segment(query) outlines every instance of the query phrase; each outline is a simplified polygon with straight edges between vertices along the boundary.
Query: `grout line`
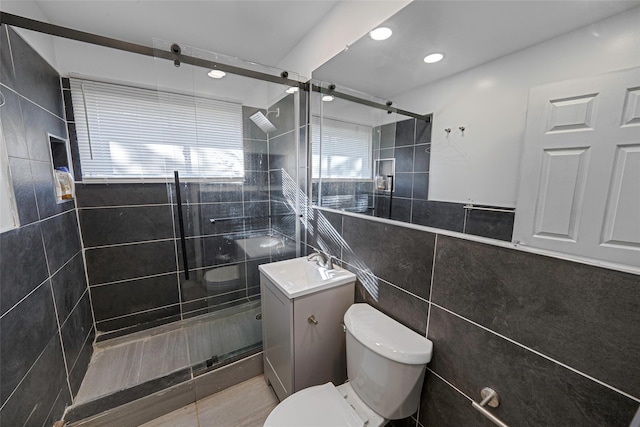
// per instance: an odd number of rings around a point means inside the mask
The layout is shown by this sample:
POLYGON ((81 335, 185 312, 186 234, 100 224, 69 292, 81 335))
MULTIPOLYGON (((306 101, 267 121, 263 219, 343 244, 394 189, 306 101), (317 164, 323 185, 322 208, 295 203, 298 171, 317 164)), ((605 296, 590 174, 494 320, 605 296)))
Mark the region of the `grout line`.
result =
POLYGON ((82 253, 82 249, 79 250, 79 251, 74 254, 71 258, 55 271, 50 277, 51 278, 52 278, 56 275, 69 264, 73 261, 75 257, 82 253))
MULTIPOLYGON (((4 87, 17 95, 21 98, 22 98, 55 117, 66 123, 65 119, 50 111, 46 108, 40 105, 34 101, 30 99, 13 89, 9 87, 2 83, 0 83, 0 85, 4 87)), ((14 69, 14 73, 15 75, 15 71, 14 69)), ((13 58, 12 61, 13 63, 13 58)))
POLYGON ((509 342, 518 346, 567 369, 583 377, 591 380, 630 399, 640 403, 640 398, 631 395, 608 384, 576 369, 540 352, 503 335, 484 326, 462 316, 439 305, 432 302, 431 303, 436 307, 446 312, 472 324, 484 330, 509 342))
POLYGON ((125 205, 119 205, 97 206, 93 206, 79 207, 76 209, 81 210, 92 210, 111 209, 134 208, 153 207, 172 206, 176 205, 172 203, 159 203, 157 204, 147 204, 125 205))
MULTIPOLYGON (((69 379, 70 373, 69 369, 67 365, 65 348, 64 343, 62 336, 62 332, 61 327, 57 305, 55 300, 55 296, 51 279, 52 276, 44 237, 44 233, 41 226, 40 228, 40 233, 41 241, 45 258, 45 262, 47 270, 49 285, 49 290, 51 294, 52 301, 54 309, 54 313, 56 322, 58 339, 60 340, 61 349, 63 361, 65 369, 65 378, 68 388, 70 395, 72 394, 71 387, 69 379)), ((46 346, 45 349, 46 352, 46 346)))
MULTIPOLYGON (((140 244, 163 242, 175 240, 180 238, 175 236, 159 239, 128 242, 93 246, 82 248, 86 250, 101 249, 107 248, 128 246, 140 244)), ((186 236, 186 240, 193 240, 203 238, 226 236, 231 235, 235 237, 241 237, 248 233, 255 233, 265 231, 269 231, 269 228, 261 228, 257 229, 251 229, 243 231, 231 231, 212 234, 197 235, 191 236, 186 236)), ((241 221, 241 216, 236 219, 241 221)))
POLYGON ((60 398, 63 390, 62 388, 58 393, 54 401, 53 402, 52 406, 47 415, 45 418, 45 423, 43 423, 42 427, 48 427, 46 424, 46 422, 52 414, 52 412, 56 404, 60 398))
MULTIPOLYGON (((70 371, 68 366, 64 342, 62 335, 62 327, 60 322, 59 315, 54 293, 52 281, 49 279, 49 289, 51 293, 52 303, 53 301, 54 310, 58 332, 58 337, 60 341, 61 348, 63 361, 65 369, 66 377, 66 381, 69 391, 70 395, 72 395, 72 391, 69 379, 70 375, 70 371)), ((45 259, 47 266, 47 270, 50 271, 49 267, 49 263, 47 254, 45 249, 45 259)), ((42 241, 44 247, 44 237, 41 229, 42 241)), ((73 311, 72 310, 69 317, 73 311)), ((49 277, 51 278, 51 274, 49 277)))
POLYGON ((0 316, 0 320, 13 310, 21 303, 29 297, 48 281, 50 280, 50 277, 45 278, 43 281, 27 294, 23 297, 4 313, 0 316))
MULTIPOLYGON (((33 164, 31 159, 29 159, 29 172, 31 177, 31 181, 30 185, 33 191, 33 195, 36 208, 37 215, 39 220, 36 222, 44 221, 41 216, 39 203, 38 199, 38 195, 35 188, 35 182, 32 165, 33 164)), ((31 157, 31 155, 27 141, 26 145, 28 156, 31 157)), ((17 209, 17 205, 18 201, 16 199, 16 211, 17 209)), ((55 196, 55 188, 54 190, 54 198, 55 196)), ((19 211, 18 213, 18 220, 19 218, 19 211)), ((24 123, 24 118, 23 121, 24 123)))
MULTIPOLYGON (((57 337, 53 337, 48 341, 43 350, 38 356, 31 366, 24 375, 20 381, 15 387, 11 393, 6 397, 6 399, 0 408, 0 413, 4 408, 10 400, 12 396, 16 393, 17 390, 24 381, 25 379, 34 368, 38 362, 42 357, 46 351, 49 345, 57 337)), ((64 354, 63 357, 64 359, 64 354)))
POLYGON ((11 62, 11 69, 15 77, 15 65, 13 57, 13 51, 12 46, 11 39, 9 35, 8 27, 6 24, 4 27, 5 35, 9 49, 9 55, 11 62))
POLYGON ((85 289, 83 293, 81 295, 78 300, 74 305, 65 319, 62 321, 61 326, 62 327, 64 326, 80 303, 84 297, 89 291, 89 289, 85 289))
MULTIPOLYGON (((196 413, 196 417, 197 427, 200 427, 200 417, 198 403, 198 399, 194 396, 195 401, 194 399, 193 405, 195 405, 196 413)), ((195 395, 195 390, 194 393, 195 395)))
POLYGON ((413 297, 414 297, 423 302, 430 303, 427 299, 414 294, 407 290, 384 279, 376 275, 372 272, 367 272, 356 266, 352 264, 342 260, 343 263, 348 265, 361 272, 364 274, 370 275, 376 279, 383 282, 388 285, 393 287, 413 297))
MULTIPOLYGON (((136 312, 118 316, 112 317, 105 319, 98 320, 97 323, 103 323, 128 317, 136 316, 140 314, 143 314, 164 309, 173 307, 180 304, 178 303, 170 304, 136 312)), ((112 330, 107 332, 113 332, 112 330)), ((130 326, 135 326, 134 324, 130 326)))
MULTIPOLYGON (((34 222, 35 223, 43 223, 50 220, 72 212, 76 211, 75 203, 74 202, 74 207, 65 211, 52 215, 38 221, 34 222)), ((29 223, 32 224, 34 223, 29 223)))
MULTIPOLYGON (((173 271, 151 275, 146 276, 142 276, 131 278, 114 281, 110 282, 106 282, 93 284, 89 284, 89 288, 94 288, 98 287, 111 285, 125 283, 145 279, 157 277, 173 275, 176 272, 173 271)), ((179 270, 182 271, 184 270, 179 270)))
MULTIPOLYGON (((73 371, 76 366, 76 365, 82 354, 82 349, 74 361, 71 368, 70 372, 74 372, 73 371)), ((84 340, 82 346, 83 349, 86 344, 87 344, 88 340, 91 335, 91 332, 94 331, 94 328, 92 327, 87 334, 87 335, 84 340)), ((73 393, 71 396, 73 401, 73 393)))
POLYGON ((462 395, 471 402, 475 401, 474 400, 451 383, 440 375, 438 374, 429 367, 427 367, 427 370, 444 382, 456 391, 462 395))
POLYGON ((429 304, 427 316, 427 321, 426 336, 428 336, 431 313, 431 302, 433 299, 433 288, 435 272, 436 260, 437 244, 438 236, 436 233, 434 240, 434 245, 433 260, 431 274, 431 279, 429 295, 429 304))
POLYGON ((131 246, 139 244, 144 244, 162 242, 166 242, 175 240, 174 236, 167 238, 153 240, 139 241, 122 243, 110 244, 107 245, 91 246, 85 249, 87 250, 102 249, 108 248, 128 246, 131 246))
MULTIPOLYGON (((91 307, 92 326, 95 331, 97 336, 97 325, 94 306, 91 292, 90 291, 91 288, 89 279, 88 272, 86 257, 86 248, 85 248, 83 232, 79 216, 79 209, 76 203, 75 211, 76 209, 76 218, 82 255, 83 267, 85 278, 86 287, 89 297, 90 309, 91 307)), ((73 394, 72 397, 73 400, 73 394)))

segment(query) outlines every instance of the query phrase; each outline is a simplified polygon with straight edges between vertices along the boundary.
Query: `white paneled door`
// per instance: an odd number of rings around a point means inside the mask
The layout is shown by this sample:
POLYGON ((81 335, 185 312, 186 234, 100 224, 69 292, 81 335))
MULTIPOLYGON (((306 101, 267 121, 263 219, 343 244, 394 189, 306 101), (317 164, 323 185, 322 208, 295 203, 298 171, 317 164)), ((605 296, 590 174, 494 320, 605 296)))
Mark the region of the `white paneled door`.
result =
POLYGON ((640 267, 640 67, 584 79, 564 81, 537 87, 530 90, 520 182, 513 239, 521 244, 596 259, 640 267))

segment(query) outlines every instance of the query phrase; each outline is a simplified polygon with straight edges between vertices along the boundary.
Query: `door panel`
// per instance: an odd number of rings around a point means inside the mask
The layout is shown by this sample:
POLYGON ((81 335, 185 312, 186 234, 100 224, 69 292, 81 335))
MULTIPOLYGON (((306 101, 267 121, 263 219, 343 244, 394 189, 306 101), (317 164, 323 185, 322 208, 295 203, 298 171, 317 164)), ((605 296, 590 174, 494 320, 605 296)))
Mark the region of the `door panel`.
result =
POLYGON ((585 188, 589 149, 582 147, 581 148, 544 150, 543 162, 539 186, 538 202, 536 207, 535 230, 535 236, 575 241, 585 188))
POLYGON ((632 250, 640 248, 640 192, 637 184, 640 180, 640 144, 635 145, 621 146, 616 147, 616 155, 609 194, 609 201, 607 206, 601 243, 606 245, 613 246, 627 247, 632 250))
POLYGON ((590 78, 553 83, 531 89, 529 99, 518 203, 514 227, 514 241, 525 245, 602 260, 636 266, 640 266, 640 148, 640 67, 590 78))
POLYGON ((551 100, 548 107, 549 109, 548 115, 549 119, 548 132, 557 132, 583 130, 593 130, 593 126, 598 93, 575 97, 555 100, 551 100))
POLYGON ((625 105, 622 122, 622 126, 640 126, 640 88, 628 88, 626 96, 625 105))

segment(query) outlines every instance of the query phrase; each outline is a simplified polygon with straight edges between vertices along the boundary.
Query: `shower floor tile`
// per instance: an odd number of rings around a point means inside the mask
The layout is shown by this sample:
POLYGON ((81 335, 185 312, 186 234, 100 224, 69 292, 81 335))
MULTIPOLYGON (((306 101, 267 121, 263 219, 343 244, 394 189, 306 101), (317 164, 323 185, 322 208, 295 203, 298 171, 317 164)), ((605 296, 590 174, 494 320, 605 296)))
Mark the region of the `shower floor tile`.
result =
POLYGON ((97 399, 167 375, 219 356, 259 343, 261 339, 261 323, 255 317, 260 312, 259 303, 252 302, 226 310, 160 327, 122 337, 100 342, 95 349, 82 384, 74 402, 74 407, 97 399))
POLYGON ((108 394, 114 391, 121 390, 138 383, 144 342, 135 342, 129 344, 97 351, 93 355, 76 399, 76 403, 83 403, 100 396, 108 394))

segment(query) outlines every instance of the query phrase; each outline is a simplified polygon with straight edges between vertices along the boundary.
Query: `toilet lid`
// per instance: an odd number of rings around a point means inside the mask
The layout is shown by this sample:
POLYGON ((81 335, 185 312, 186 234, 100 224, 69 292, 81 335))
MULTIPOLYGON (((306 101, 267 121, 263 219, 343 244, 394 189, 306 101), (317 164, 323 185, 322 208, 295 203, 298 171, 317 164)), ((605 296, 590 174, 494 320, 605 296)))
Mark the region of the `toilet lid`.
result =
POLYGON ((281 402, 270 414, 264 423, 264 427, 325 427, 329 426, 336 427, 363 427, 365 423, 358 416, 355 411, 346 401, 331 382, 323 385, 310 387, 293 394, 281 402))

